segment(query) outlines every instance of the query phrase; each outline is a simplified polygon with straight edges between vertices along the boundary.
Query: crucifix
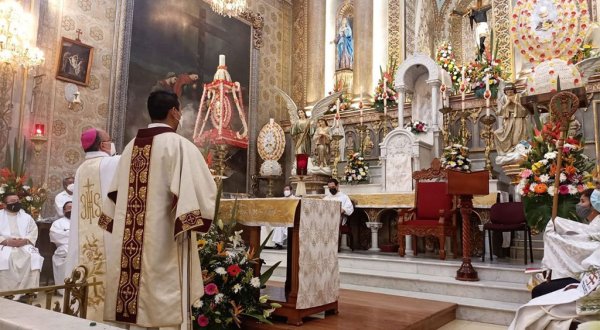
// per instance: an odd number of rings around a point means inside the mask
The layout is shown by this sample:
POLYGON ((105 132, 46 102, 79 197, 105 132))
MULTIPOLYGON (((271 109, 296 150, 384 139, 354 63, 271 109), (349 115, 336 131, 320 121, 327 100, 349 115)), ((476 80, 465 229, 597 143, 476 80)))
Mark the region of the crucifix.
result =
POLYGON ((78 28, 76 31, 77 36, 76 40, 78 41, 82 41, 80 39, 80 35, 83 34, 82 30, 78 28))
POLYGON ((489 33, 489 26, 487 17, 487 13, 492 7, 490 4, 483 6, 483 0, 477 0, 476 6, 470 8, 466 11, 462 11, 453 10, 451 14, 452 15, 463 17, 468 16, 470 20, 470 24, 472 31, 475 23, 474 36, 475 41, 478 47, 480 57, 484 54, 485 50, 485 40, 489 33))

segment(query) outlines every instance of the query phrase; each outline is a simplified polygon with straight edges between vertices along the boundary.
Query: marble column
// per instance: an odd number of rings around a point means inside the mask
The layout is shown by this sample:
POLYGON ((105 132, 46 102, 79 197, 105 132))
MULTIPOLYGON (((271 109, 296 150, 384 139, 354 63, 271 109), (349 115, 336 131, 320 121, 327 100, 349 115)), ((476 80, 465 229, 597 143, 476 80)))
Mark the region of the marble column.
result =
POLYGON ((439 79, 430 79, 425 82, 430 86, 431 90, 431 97, 432 117, 432 121, 431 125, 433 130, 434 138, 434 157, 439 158, 441 149, 439 140, 440 130, 438 122, 439 110, 438 100, 440 99, 440 90, 439 90, 441 83, 439 79))
POLYGON ((378 252, 382 250, 378 247, 378 230, 384 225, 380 222, 365 222, 366 226, 371 230, 371 246, 372 247, 367 250, 373 252, 378 252))
POLYGON ((325 56, 326 30, 326 1, 320 0, 308 0, 308 8, 307 49, 307 76, 306 99, 306 104, 313 104, 325 96, 325 84, 324 80, 325 64, 324 60, 325 56))
POLYGON ((398 100, 398 116, 397 114, 398 122, 398 127, 403 129, 404 125, 404 116, 403 111, 404 113, 405 94, 406 90, 404 86, 398 86, 400 87, 396 87, 396 89, 399 95, 398 100))
POLYGON ((354 96, 360 95, 361 91, 368 93, 374 89, 372 78, 373 48, 373 1, 354 1, 354 20, 353 25, 354 47, 353 85, 352 89, 354 96))

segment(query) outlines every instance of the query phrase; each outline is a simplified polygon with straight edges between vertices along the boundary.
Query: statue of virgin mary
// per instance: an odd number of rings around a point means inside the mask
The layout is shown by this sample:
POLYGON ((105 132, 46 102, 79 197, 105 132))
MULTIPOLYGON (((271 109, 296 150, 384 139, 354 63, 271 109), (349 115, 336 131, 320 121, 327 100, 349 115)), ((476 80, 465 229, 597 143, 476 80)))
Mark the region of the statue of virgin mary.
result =
POLYGON ((348 69, 352 69, 353 65, 354 50, 353 49, 353 41, 352 28, 349 21, 347 17, 342 17, 341 22, 338 28, 338 31, 335 42, 336 42, 336 70, 348 69))

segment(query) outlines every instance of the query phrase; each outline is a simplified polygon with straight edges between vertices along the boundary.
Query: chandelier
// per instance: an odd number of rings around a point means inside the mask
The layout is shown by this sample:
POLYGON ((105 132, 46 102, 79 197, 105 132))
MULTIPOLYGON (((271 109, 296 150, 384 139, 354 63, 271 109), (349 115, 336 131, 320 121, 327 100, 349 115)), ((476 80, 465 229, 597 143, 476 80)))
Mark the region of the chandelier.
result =
POLYGON ((24 11, 20 4, 12 0, 0 1, 0 62, 19 65, 25 67, 30 67, 40 65, 44 60, 44 56, 42 51, 30 43, 34 33, 33 28, 34 24, 33 17, 28 13, 24 11))
POLYGON ((238 16, 247 10, 247 0, 205 0, 205 2, 209 3, 212 10, 219 14, 223 16, 229 17, 233 17, 238 16))

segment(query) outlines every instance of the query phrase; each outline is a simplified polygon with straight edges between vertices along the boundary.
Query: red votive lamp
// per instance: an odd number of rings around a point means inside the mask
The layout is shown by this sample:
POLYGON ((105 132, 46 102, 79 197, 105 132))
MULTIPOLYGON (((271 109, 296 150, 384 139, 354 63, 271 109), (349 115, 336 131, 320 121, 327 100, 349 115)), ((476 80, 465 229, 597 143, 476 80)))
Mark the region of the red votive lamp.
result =
POLYGON ((298 154, 296 155, 297 175, 307 175, 308 154, 298 154))
POLYGON ((45 135, 45 125, 43 124, 35 124, 35 136, 42 137, 45 135))

